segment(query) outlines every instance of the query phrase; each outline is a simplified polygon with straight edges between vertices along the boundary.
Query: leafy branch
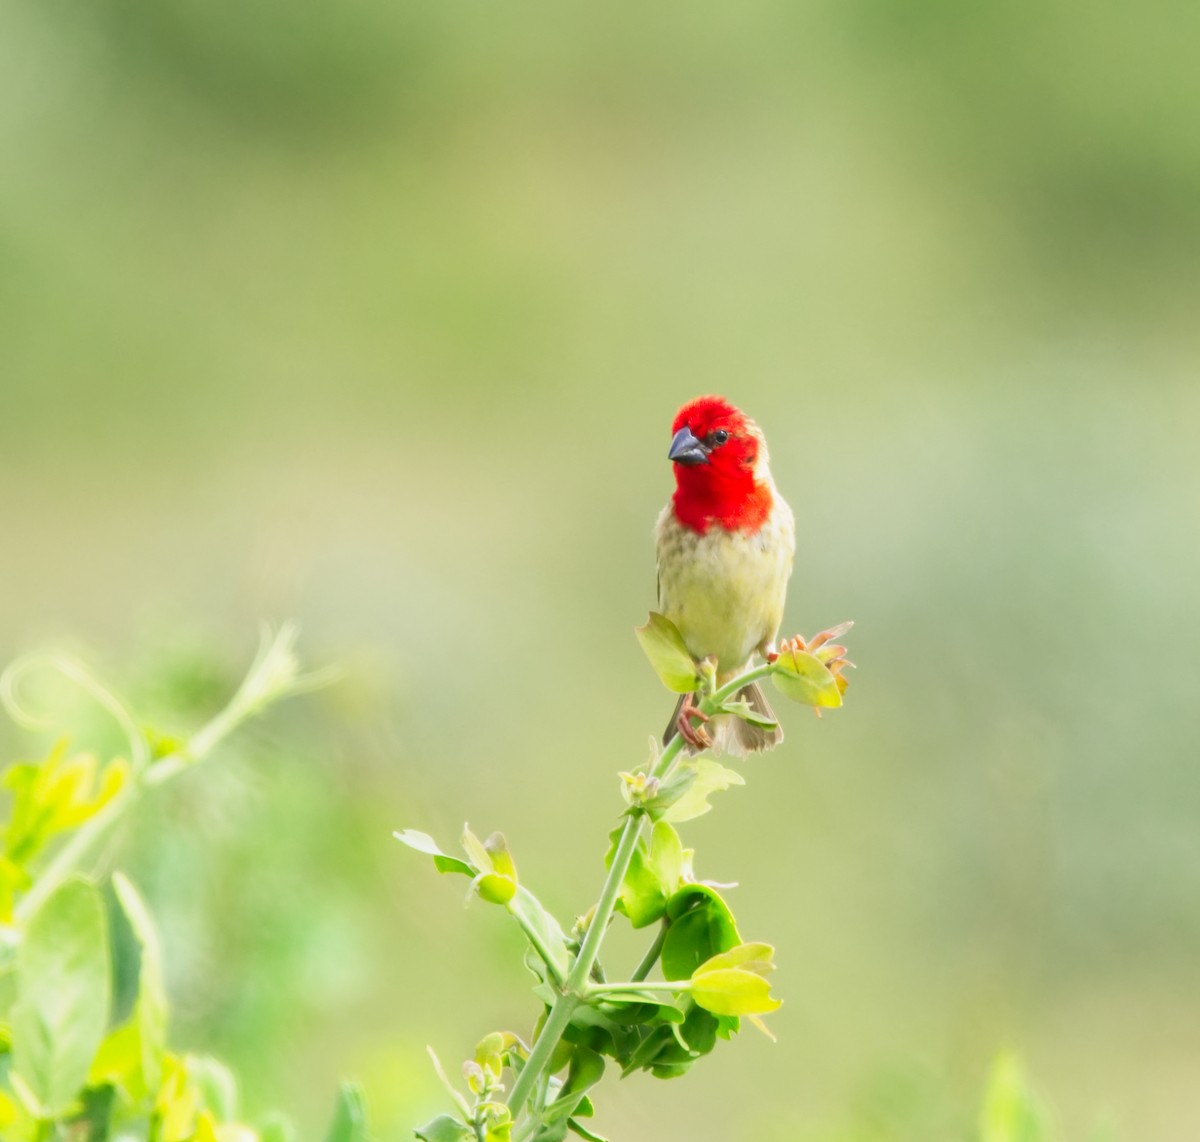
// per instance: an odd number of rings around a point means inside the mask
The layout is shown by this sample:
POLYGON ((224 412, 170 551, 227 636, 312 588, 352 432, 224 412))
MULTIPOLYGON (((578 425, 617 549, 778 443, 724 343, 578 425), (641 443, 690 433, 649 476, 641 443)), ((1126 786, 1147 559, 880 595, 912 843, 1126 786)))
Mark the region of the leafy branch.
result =
MULTIPOLYGON (((734 1035, 745 1017, 765 1030, 760 1018, 780 1006, 769 987, 774 951, 768 943, 743 941, 731 911, 715 885, 697 880, 675 825, 708 811, 710 795, 743 781, 741 775, 690 747, 678 733, 639 770, 620 774, 626 808, 610 839, 606 876, 597 900, 569 934, 517 878, 516 864, 501 833, 482 841, 467 827, 460 841, 467 860, 445 854, 429 836, 409 829, 395 835, 408 846, 432 856, 437 870, 468 875, 479 898, 506 907, 530 943, 526 962, 537 980, 533 990, 544 1006, 531 1047, 510 1032, 486 1037, 465 1070, 474 1102, 453 1091, 458 1115, 441 1115, 415 1132, 424 1142, 558 1142, 570 1130, 585 1139, 599 1139, 582 1121, 594 1112, 588 1093, 612 1061, 626 1074, 641 1069, 663 1078, 682 1074, 721 1039, 734 1035), (608 982, 599 962, 604 939, 619 912, 637 929, 658 925, 647 948, 627 980, 608 982), (503 1099, 505 1070, 513 1075, 511 1090, 503 1099)), ((738 696, 746 684, 769 677, 783 694, 817 710, 840 707, 845 689, 845 648, 836 642, 850 623, 821 633, 810 641, 796 636, 767 660, 718 685, 715 662, 693 660, 676 628, 663 616, 654 614, 636 634, 653 668, 668 690, 693 695, 692 725, 723 715, 774 726, 738 696)))
MULTIPOLYGON (((207 758, 236 728, 282 699, 324 683, 329 673, 301 674, 294 651, 297 629, 289 625, 263 632, 257 656, 232 699, 188 740, 176 741, 142 728, 122 701, 75 660, 56 655, 27 656, 14 662, 0 677, 0 702, 24 729, 62 731, 54 710, 33 710, 25 691, 34 675, 49 675, 79 688, 114 720, 125 739, 129 756, 101 762, 89 753, 71 753, 62 738, 42 761, 14 763, 2 776, 12 800, 0 841, 0 1137, 5 1142, 45 1142, 74 1139, 156 1142, 292 1142, 291 1126, 276 1116, 255 1131, 238 1121, 236 1080, 217 1059, 171 1053, 167 1044, 168 1005, 160 945, 150 912, 132 882, 118 871, 110 878, 116 905, 137 947, 137 995, 128 1019, 113 1027, 112 935, 101 884, 86 868, 112 829, 152 789, 207 758)), ((348 1085, 340 1094, 329 1142, 366 1142, 361 1094, 348 1085)))
MULTIPOLYGON (((284 624, 275 632, 263 628, 258 653, 239 688, 229 703, 187 741, 170 744, 157 753, 154 744, 120 700, 74 660, 58 655, 28 655, 13 662, 0 677, 0 700, 13 720, 28 730, 53 729, 55 718, 32 711, 21 695, 21 685, 33 674, 50 670, 80 687, 111 716, 125 736, 131 756, 128 762, 118 758, 105 769, 102 787, 90 807, 83 799, 94 762, 76 759, 67 768, 68 776, 49 776, 65 773, 60 765, 45 767, 32 786, 24 780, 30 767, 11 769, 4 779, 19 797, 15 818, 22 816, 22 796, 48 795, 66 823, 79 825, 16 906, 14 918, 19 922, 28 920, 58 886, 85 864, 119 820, 132 809, 143 793, 204 760, 239 726, 283 698, 325 685, 334 675, 329 671, 301 675, 294 648, 298 632, 294 624, 284 624)), ((51 811, 42 835, 26 839, 23 849, 4 853, 9 862, 19 855, 18 870, 36 855, 57 831, 51 811)), ((65 744, 51 757, 60 763, 65 744)))

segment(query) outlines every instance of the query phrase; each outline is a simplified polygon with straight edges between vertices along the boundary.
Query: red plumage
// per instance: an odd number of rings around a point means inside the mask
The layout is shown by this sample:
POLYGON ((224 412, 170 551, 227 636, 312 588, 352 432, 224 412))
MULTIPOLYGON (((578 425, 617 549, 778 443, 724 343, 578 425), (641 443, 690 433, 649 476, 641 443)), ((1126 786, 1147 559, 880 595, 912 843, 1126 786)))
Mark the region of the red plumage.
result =
POLYGON ((755 479, 760 450, 766 448, 758 429, 741 411, 720 396, 702 396, 688 403, 679 410, 672 427, 674 433, 685 427, 699 439, 711 439, 713 434, 722 431, 728 433, 728 439, 710 452, 707 464, 675 465, 676 489, 673 499, 674 514, 681 524, 702 535, 714 524, 728 531, 758 530, 769 516, 773 505, 770 485, 755 479))

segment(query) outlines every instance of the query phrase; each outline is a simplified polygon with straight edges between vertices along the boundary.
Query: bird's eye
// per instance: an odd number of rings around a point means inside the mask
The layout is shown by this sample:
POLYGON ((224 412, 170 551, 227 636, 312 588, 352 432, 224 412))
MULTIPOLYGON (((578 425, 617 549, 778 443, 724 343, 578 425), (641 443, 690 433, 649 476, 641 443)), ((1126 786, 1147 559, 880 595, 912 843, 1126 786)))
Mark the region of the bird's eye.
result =
POLYGON ((715 430, 711 435, 710 439, 715 447, 724 444, 729 438, 729 432, 723 429, 715 430))

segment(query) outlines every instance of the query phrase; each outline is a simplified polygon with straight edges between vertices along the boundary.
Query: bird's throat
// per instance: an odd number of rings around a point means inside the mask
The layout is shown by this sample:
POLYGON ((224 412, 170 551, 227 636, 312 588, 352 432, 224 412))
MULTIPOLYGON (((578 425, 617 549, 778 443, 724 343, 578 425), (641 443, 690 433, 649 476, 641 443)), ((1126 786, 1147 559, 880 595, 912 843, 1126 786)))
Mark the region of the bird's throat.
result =
POLYGON ((757 481, 750 472, 721 477, 710 469, 677 468, 677 488, 673 497, 674 514, 682 525, 702 535, 715 525, 729 531, 742 530, 754 531, 759 529, 770 516, 774 500, 770 483, 757 481))

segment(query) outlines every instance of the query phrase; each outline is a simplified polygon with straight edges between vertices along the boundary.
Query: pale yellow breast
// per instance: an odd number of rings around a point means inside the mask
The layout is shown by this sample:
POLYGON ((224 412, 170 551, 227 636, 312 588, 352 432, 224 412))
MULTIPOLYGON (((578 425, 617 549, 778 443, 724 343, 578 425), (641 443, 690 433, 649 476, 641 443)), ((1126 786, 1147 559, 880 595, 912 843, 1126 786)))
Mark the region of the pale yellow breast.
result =
POLYGON ((698 659, 714 654, 720 674, 730 674, 740 669, 760 645, 775 641, 782 620, 788 579, 792 568, 795 546, 794 521, 790 508, 777 496, 772 516, 757 533, 728 532, 716 525, 702 536, 679 524, 669 503, 657 522, 659 610, 679 628, 688 649, 698 659))

